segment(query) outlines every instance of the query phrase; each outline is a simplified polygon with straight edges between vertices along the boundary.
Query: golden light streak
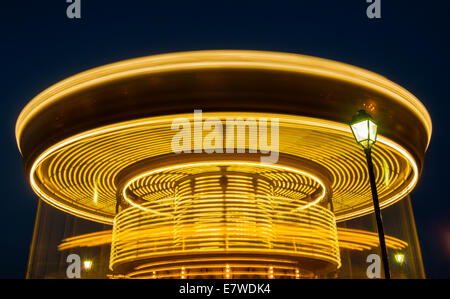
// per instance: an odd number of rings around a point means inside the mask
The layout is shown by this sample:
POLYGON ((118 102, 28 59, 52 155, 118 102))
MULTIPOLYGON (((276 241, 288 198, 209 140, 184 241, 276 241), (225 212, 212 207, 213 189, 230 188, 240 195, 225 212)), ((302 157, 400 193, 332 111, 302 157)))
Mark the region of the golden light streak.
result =
MULTIPOLYGON (((195 258, 191 257, 185 258, 172 259, 168 261, 150 262, 144 263, 135 267, 134 270, 126 274, 125 277, 130 278, 180 278, 180 264, 187 265, 181 269, 182 273, 185 278, 205 275, 205 269, 225 269, 225 271, 219 272, 213 270, 206 273, 209 275, 224 275, 225 279, 227 273, 236 275, 264 275, 268 278, 276 272, 285 277, 296 278, 300 278, 301 275, 296 265, 295 259, 288 259, 293 255, 289 254, 284 259, 254 258, 247 256, 239 258, 235 256, 219 258, 209 258, 205 257, 195 258), (245 267, 252 270, 242 271, 245 267), (190 270, 187 274, 186 270, 186 266, 190 270), (269 267, 269 275, 266 269, 269 267), (275 266, 267 266, 271 264, 275 266), (285 271, 293 271, 288 273, 285 271)), ((356 229, 337 228, 337 235, 340 250, 344 249, 360 251, 369 251, 379 247, 378 233, 356 229)), ((112 230, 100 232, 73 237, 66 239, 58 246, 58 250, 66 250, 81 247, 90 247, 104 245, 110 245, 112 238, 112 230)), ((143 236, 144 241, 151 234, 155 240, 162 237, 161 233, 157 233, 153 230, 148 230, 137 228, 132 235, 127 236, 123 241, 125 243, 135 242, 143 236)), ((397 238, 390 236, 386 236, 386 244, 388 248, 395 250, 404 250, 409 244, 397 238)), ((304 236, 313 235, 316 231, 301 226, 295 229, 296 234, 304 236)), ((138 247, 128 246, 130 250, 147 250, 152 247, 146 247, 147 242, 138 247)), ((401 258, 404 260, 404 254, 396 254, 395 258, 398 263, 402 263, 401 258)), ((281 231, 293 231, 292 227, 284 227, 281 231)), ((286 238, 285 243, 293 240, 290 238, 286 238)), ((160 242, 154 245, 159 248, 160 242)), ((217 237, 217 235, 211 235, 211 237, 217 237)), ((175 252, 171 251, 175 257, 175 252)))
MULTIPOLYGON (((92 129, 67 138, 46 149, 30 162, 29 179, 34 192, 51 205, 79 217, 113 225, 113 232, 100 232, 67 239, 57 248, 63 250, 76 247, 112 244, 110 268, 128 277, 147 278, 191 278, 211 275, 223 278, 234 278, 244 275, 254 275, 264 278, 299 278, 340 268, 340 249, 367 250, 379 246, 376 233, 338 228, 335 223, 371 213, 373 209, 364 155, 355 143, 349 125, 322 119, 284 114, 247 112, 213 112, 203 111, 202 120, 213 118, 223 123, 230 118, 275 118, 279 120, 279 154, 291 163, 266 164, 254 162, 253 158, 231 154, 225 159, 214 154, 201 156, 196 160, 178 158, 171 148, 171 141, 175 133, 170 127, 175 118, 185 118, 198 124, 192 114, 175 114, 130 120, 92 129)), ((379 75, 345 64, 306 56, 254 51, 198 51, 154 56, 125 61, 93 69, 62 81, 39 94, 22 111, 16 124, 16 136, 20 151, 21 138, 28 132, 30 121, 52 105, 84 90, 117 80, 126 80, 137 76, 189 70, 237 69, 278 71, 306 75, 312 78, 324 78, 373 92, 390 103, 401 104, 417 120, 423 124, 427 147, 432 131, 430 116, 418 99, 401 87, 379 75)), ((372 153, 381 208, 387 207, 408 195, 417 183, 420 169, 413 155, 394 141, 380 135, 372 153)), ((385 241, 390 249, 402 250, 409 244, 388 236, 385 241)), ((247 151, 251 147, 257 152, 255 136, 244 136, 247 151)), ((87 270, 92 266, 92 261, 85 261, 87 270)))
POLYGON ((311 179, 321 186, 322 193, 318 198, 313 201, 299 207, 294 208, 298 210, 307 208, 318 203, 325 197, 326 193, 326 187, 324 183, 318 178, 307 172, 289 167, 279 165, 259 163, 244 162, 234 161, 222 161, 218 162, 206 162, 186 164, 177 165, 173 165, 168 167, 152 170, 148 172, 143 173, 129 180, 125 185, 123 189, 122 194, 123 198, 131 205, 135 207, 140 208, 153 213, 158 213, 158 212, 150 210, 142 206, 135 203, 127 197, 127 193, 130 185, 142 178, 151 176, 155 174, 188 168, 193 167, 204 167, 220 165, 221 166, 242 166, 258 168, 263 167, 266 171, 270 169, 280 170, 294 173, 302 175, 307 177, 311 179))
MULTIPOLYGON (((376 233, 363 230, 342 228, 338 227, 337 232, 340 249, 348 249, 361 251, 374 249, 379 246, 378 234, 376 233)), ((82 247, 92 247, 111 244, 112 236, 112 231, 110 230, 105 231, 81 235, 64 239, 58 247, 59 251, 82 247)), ((398 250, 405 249, 408 245, 408 243, 392 236, 385 236, 386 238, 387 247, 391 249, 398 250)), ((151 266, 158 265, 156 264, 151 266)))
MULTIPOLYGON (((190 114, 136 120, 104 127, 77 135, 53 146, 39 156, 33 164, 30 171, 30 182, 35 192, 43 199, 52 205, 81 217, 106 223, 112 223, 117 191, 113 182, 120 171, 131 163, 154 156, 170 153, 170 139, 173 134, 168 128, 172 119, 180 117, 190 118, 190 114), (37 184, 36 177, 40 182, 46 181, 47 192, 37 184), (93 205, 94 190, 97 190, 98 205, 93 205), (47 174, 39 170, 45 164, 48 170, 47 174), (63 201, 57 194, 68 199, 63 201)), ((319 163, 329 170, 333 176, 332 187, 336 218, 340 221, 369 213, 373 210, 371 204, 364 158, 355 144, 348 125, 318 119, 275 114, 241 113, 204 113, 204 117, 256 117, 260 116, 280 118, 280 150, 294 156, 300 156, 319 163), (335 144, 324 148, 324 144, 335 144), (305 141, 299 138, 305 134, 305 141), (344 210, 352 204, 352 209, 344 210)), ((379 190, 381 206, 386 207, 405 196, 412 190, 418 179, 418 167, 411 155, 396 143, 379 135, 377 145, 373 152, 379 190), (383 161, 389 165, 389 188, 385 185, 386 175, 383 161)))
POLYGON ((64 97, 81 89, 100 84, 113 80, 122 79, 139 75, 180 70, 214 68, 239 68, 246 67, 254 69, 267 69, 311 74, 329 77, 367 87, 387 95, 412 110, 423 123, 428 133, 428 143, 431 136, 432 127, 430 116, 422 103, 405 89, 381 76, 363 69, 342 63, 303 55, 256 51, 222 51, 202 51, 166 54, 128 60, 92 69, 71 77, 58 83, 39 94, 23 109, 16 123, 16 138, 20 141, 21 134, 29 119, 37 113, 44 107, 64 97))

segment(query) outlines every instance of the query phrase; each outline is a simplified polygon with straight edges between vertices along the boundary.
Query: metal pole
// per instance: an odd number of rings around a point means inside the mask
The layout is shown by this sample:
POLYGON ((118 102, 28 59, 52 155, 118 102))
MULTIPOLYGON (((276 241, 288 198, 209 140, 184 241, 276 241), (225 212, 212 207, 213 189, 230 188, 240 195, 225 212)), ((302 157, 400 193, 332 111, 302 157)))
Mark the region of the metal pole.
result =
POLYGON ((367 162, 370 182, 375 213, 380 246, 382 255, 382 259, 384 268, 385 275, 385 279, 390 279, 390 274, 389 263, 385 239, 384 231, 379 203, 373 166, 371 154, 371 148, 366 148, 365 151, 367 162))

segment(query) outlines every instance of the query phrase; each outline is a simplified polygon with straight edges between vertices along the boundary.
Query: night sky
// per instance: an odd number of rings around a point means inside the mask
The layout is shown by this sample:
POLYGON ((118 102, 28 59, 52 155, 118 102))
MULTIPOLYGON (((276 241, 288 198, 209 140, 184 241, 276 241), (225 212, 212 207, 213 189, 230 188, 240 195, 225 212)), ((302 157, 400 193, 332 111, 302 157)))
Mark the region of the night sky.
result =
POLYGON ((1 1, 1 92, 0 96, 1 180, 2 187, 0 223, 1 234, 0 253, 0 278, 24 278, 25 274, 37 203, 37 199, 26 179, 14 134, 15 121, 24 105, 41 91, 62 79, 91 68, 130 58, 177 51, 211 49, 244 49, 280 51, 311 55, 348 63, 376 72, 405 87, 422 101, 430 113, 433 123, 433 135, 428 151, 424 170, 417 186, 412 193, 412 200, 426 273, 428 278, 450 278, 450 197, 446 189, 449 185, 449 133, 450 125, 448 88, 450 63, 449 24, 450 1, 382 0, 382 19, 367 19, 365 0, 256 1, 136 1, 82 0, 82 20, 67 19, 65 0, 36 0, 32 1, 1 1))

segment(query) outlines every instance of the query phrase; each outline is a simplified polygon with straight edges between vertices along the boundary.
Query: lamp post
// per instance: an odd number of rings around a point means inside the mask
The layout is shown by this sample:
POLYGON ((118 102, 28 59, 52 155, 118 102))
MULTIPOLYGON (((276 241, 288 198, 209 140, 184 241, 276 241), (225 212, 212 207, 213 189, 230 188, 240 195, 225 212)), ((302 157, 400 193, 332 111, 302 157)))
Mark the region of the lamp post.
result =
POLYGON ((371 153, 371 148, 376 141, 377 133, 377 125, 369 114, 364 110, 360 110, 352 119, 350 126, 357 143, 363 146, 366 157, 369 175, 369 177, 375 213, 378 233, 381 250, 384 269, 386 279, 390 279, 389 263, 382 220, 378 197, 374 172, 371 153))

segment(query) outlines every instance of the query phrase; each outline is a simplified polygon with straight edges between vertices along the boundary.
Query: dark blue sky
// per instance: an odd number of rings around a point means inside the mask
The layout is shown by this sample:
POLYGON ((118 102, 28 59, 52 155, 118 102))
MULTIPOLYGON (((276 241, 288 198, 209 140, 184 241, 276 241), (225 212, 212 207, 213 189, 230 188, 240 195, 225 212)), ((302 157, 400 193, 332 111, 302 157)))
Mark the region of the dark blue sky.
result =
POLYGON ((1 33, 1 91, 0 95, 1 181, 2 186, 1 209, 0 277, 24 278, 37 201, 25 177, 20 156, 15 143, 14 128, 16 119, 24 105, 39 92, 60 80, 84 70, 108 63, 130 58, 174 51, 210 49, 248 49, 281 51, 305 54, 337 60, 359 66, 381 74, 408 89, 423 102, 430 112, 434 128, 423 174, 412 196, 415 215, 427 276, 434 278, 450 278, 450 198, 446 189, 449 183, 448 132, 450 125, 448 92, 450 59, 449 22, 450 2, 446 0, 424 1, 382 0, 382 19, 369 21, 365 13, 367 5, 365 0, 255 1, 136 1, 82 0, 82 20, 69 20, 65 13, 67 5, 64 0, 37 0, 33 1, 1 1, 0 27, 1 33))

